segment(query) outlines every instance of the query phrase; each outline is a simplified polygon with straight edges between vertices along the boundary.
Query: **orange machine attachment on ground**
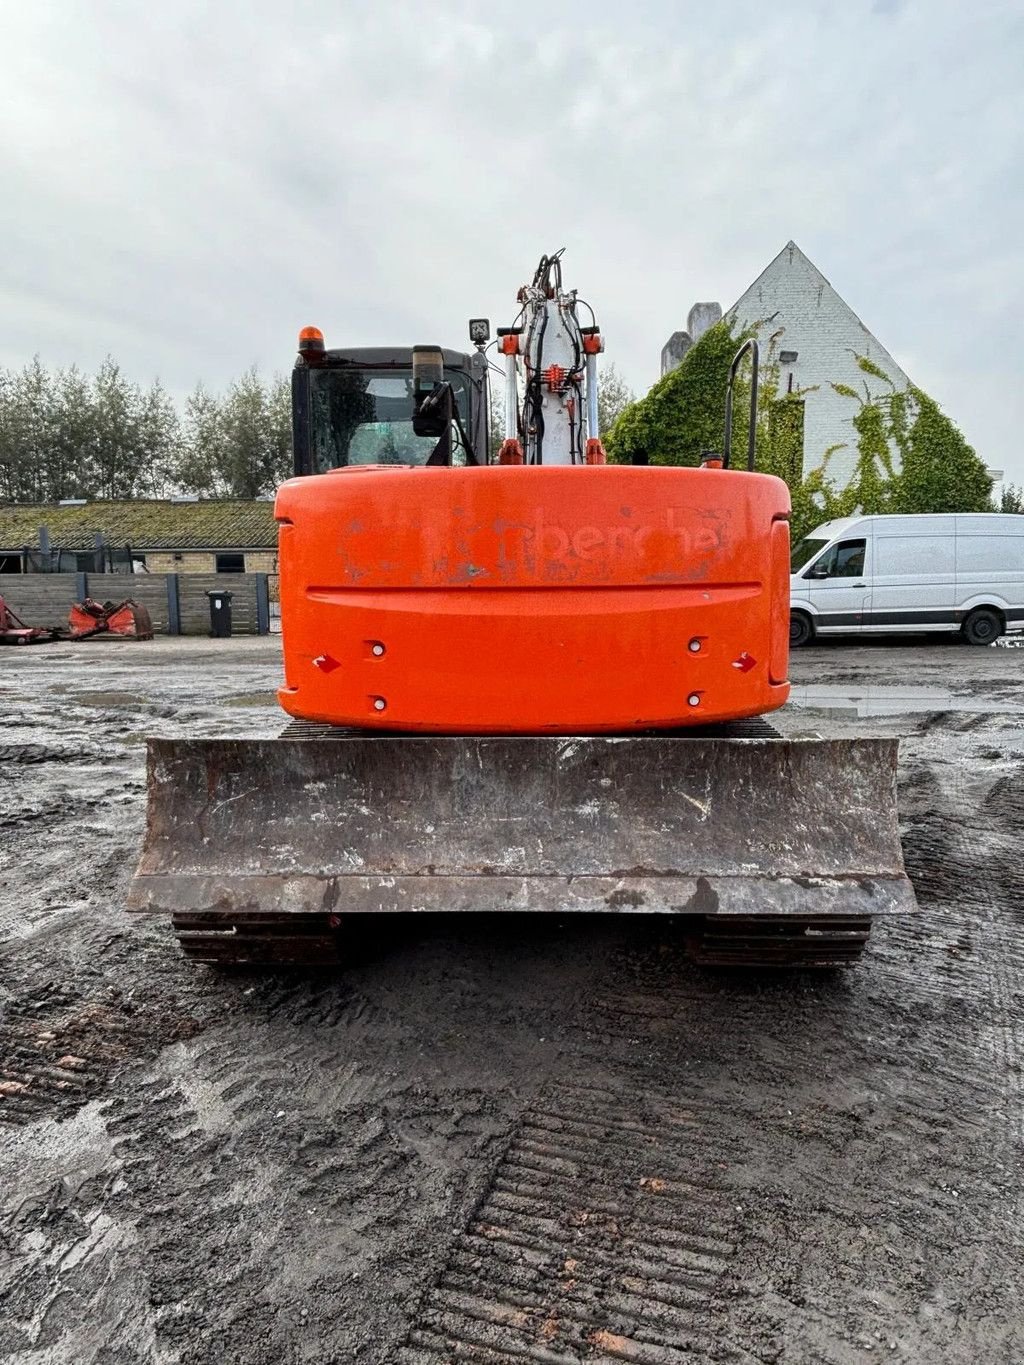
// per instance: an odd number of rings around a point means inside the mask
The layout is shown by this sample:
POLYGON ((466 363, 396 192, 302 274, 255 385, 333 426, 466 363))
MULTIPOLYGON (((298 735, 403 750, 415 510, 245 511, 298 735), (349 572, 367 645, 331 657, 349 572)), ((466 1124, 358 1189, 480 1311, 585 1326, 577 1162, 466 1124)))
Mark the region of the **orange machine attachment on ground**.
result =
POLYGON ((116 603, 109 601, 99 603, 87 597, 80 602, 73 603, 69 613, 70 638, 74 640, 92 639, 102 635, 141 640, 151 640, 153 636, 153 626, 148 610, 130 598, 116 603))
POLYGON ((280 585, 286 684, 278 695, 285 710, 295 717, 365 728, 470 733, 596 733, 704 725, 773 711, 788 698, 789 493, 783 481, 770 476, 711 468, 602 467, 351 467, 286 482, 278 492, 275 513, 280 524, 280 585))

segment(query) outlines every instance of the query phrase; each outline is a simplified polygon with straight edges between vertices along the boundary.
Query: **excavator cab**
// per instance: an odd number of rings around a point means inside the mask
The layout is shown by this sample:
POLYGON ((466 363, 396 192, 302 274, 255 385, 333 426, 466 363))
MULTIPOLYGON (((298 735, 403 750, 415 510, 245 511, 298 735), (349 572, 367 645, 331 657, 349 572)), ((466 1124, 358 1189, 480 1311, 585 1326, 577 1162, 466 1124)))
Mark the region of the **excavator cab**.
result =
POLYGON ((170 912, 184 951, 203 962, 318 963, 343 960, 350 915, 433 911, 666 913, 688 917, 696 958, 705 963, 835 966, 858 958, 874 918, 914 907, 895 820, 895 741, 783 739, 761 719, 788 698, 789 494, 784 482, 755 470, 757 346, 741 347, 727 383, 724 448, 697 468, 607 465, 598 429, 596 362, 603 344, 594 321, 582 326, 555 253, 520 292, 520 320, 497 334, 506 365, 506 426, 497 463, 487 463, 487 367, 480 340, 471 356, 437 349, 329 351, 317 329, 304 329, 293 379, 296 474, 276 496, 285 677, 278 700, 293 720, 278 740, 150 740, 148 835, 131 896, 134 908, 170 912), (731 468, 733 379, 748 350, 753 361, 746 469, 731 468))
MULTIPOLYGON (((343 468, 376 465, 425 466, 437 444, 437 438, 417 432, 413 347, 326 349, 317 330, 309 327, 300 337, 299 351, 292 375, 294 475, 316 475, 343 468)), ((479 349, 469 354, 442 349, 443 381, 449 385, 467 442, 454 441, 450 463, 464 466, 478 451, 486 453, 488 436, 487 363, 479 349)))

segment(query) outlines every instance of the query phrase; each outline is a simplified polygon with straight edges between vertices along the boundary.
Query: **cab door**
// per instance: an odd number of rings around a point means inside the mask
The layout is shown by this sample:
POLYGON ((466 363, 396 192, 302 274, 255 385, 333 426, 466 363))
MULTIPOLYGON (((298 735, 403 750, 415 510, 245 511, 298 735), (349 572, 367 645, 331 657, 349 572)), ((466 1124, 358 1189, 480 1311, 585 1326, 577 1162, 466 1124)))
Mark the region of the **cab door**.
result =
POLYGON ((868 584, 870 541, 862 536, 836 541, 803 571, 807 595, 815 612, 814 623, 817 632, 859 632, 864 628, 869 596, 868 584))

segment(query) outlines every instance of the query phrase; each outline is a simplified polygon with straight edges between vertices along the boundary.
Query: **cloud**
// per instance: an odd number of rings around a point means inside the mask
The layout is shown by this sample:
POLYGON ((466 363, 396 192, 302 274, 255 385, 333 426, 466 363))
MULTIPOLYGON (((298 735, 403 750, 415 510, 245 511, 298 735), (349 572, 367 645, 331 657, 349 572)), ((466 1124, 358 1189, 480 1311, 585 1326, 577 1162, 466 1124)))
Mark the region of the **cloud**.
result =
POLYGON ((1024 417, 1015 355, 1024 288, 1021 65, 1024 26, 1013 3, 834 6, 822 0, 773 6, 596 3, 540 21, 528 11, 441 0, 429 8, 401 0, 376 5, 204 4, 183 0, 153 10, 99 0, 91 6, 12 7, 0 67, 3 200, 0 206, 0 364, 20 364, 38 350, 48 362, 94 368, 109 351, 140 380, 158 373, 172 391, 222 384, 253 362, 268 370, 288 368, 297 327, 315 321, 334 343, 462 342, 469 315, 511 320, 515 293, 541 253, 566 244, 566 276, 595 306, 617 366, 638 390, 656 378, 661 345, 698 297, 731 303, 792 236, 914 378, 928 386, 988 462, 1024 474, 1019 435, 1024 417))

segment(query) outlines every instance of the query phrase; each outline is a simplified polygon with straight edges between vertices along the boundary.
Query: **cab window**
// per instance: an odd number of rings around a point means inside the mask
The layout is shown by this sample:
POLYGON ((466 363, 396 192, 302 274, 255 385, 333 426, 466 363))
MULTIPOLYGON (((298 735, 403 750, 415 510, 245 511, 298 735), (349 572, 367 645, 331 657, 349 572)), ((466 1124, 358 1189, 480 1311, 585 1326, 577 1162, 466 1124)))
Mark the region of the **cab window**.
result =
MULTIPOLYGON (((321 472, 348 465, 402 464, 423 466, 435 448, 437 437, 417 435, 413 427, 414 403, 411 368, 373 369, 354 365, 341 367, 322 366, 310 370, 310 416, 314 471, 321 472)), ((468 378, 459 371, 445 369, 445 378, 451 382, 457 406, 464 426, 470 425, 470 392, 468 378)), ((453 450, 452 464, 466 464, 466 453, 460 446, 453 450)))
POLYGON ((835 578, 854 578, 863 576, 866 552, 866 539, 857 539, 838 542, 813 564, 808 572, 809 576, 835 578))

